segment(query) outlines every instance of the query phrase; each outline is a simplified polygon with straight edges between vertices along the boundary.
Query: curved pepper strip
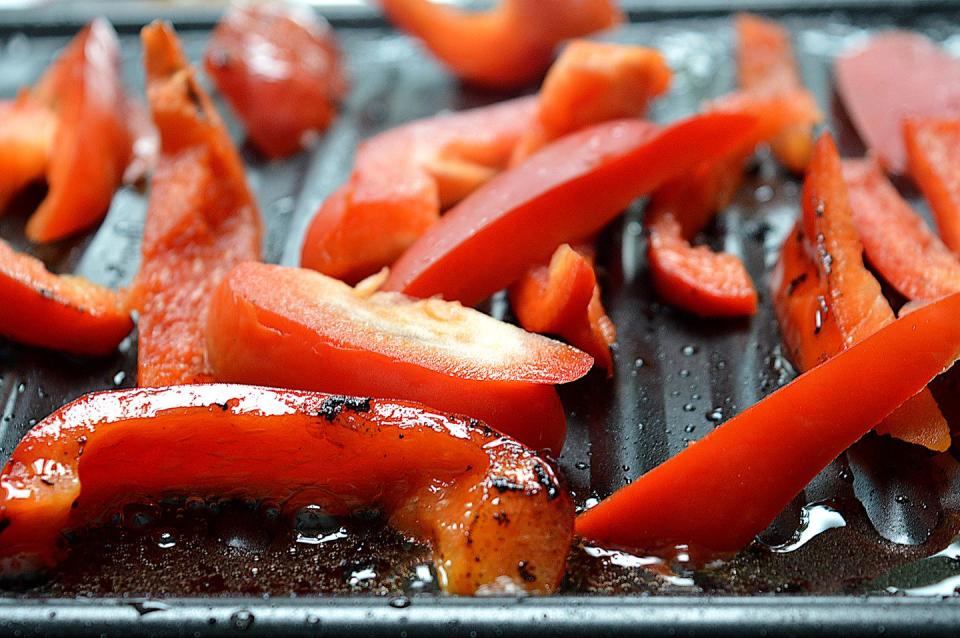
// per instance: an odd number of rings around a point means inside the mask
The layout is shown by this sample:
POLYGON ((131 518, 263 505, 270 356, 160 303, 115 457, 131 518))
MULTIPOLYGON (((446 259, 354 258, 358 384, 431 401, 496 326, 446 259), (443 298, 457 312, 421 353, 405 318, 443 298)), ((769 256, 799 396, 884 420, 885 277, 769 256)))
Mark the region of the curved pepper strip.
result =
POLYGON ((316 503, 335 516, 349 515, 362 507, 381 507, 394 527, 432 543, 441 586, 449 593, 470 594, 505 586, 503 581, 533 593, 552 593, 560 583, 572 535, 573 505, 550 465, 524 446, 465 419, 437 413, 413 403, 231 385, 204 385, 157 389, 135 389, 87 395, 46 418, 22 439, 0 477, 0 564, 5 577, 54 566, 64 553, 62 532, 103 521, 125 504, 171 496, 218 496, 278 500, 290 509, 316 503))
POLYGON ((600 544, 634 550, 668 550, 686 544, 694 554, 726 553, 740 550, 769 525, 790 501, 828 464, 873 427, 960 358, 960 295, 953 295, 923 307, 890 324, 794 380, 578 517, 576 527, 577 534, 600 544))
POLYGON ((171 385, 209 380, 204 337, 208 299, 233 264, 260 258, 261 225, 257 208, 245 181, 243 165, 217 113, 186 60, 171 26, 157 22, 142 30, 149 101, 162 144, 152 184, 143 241, 141 266, 129 294, 128 303, 139 311, 138 384, 142 386, 171 385))
POLYGON ((536 97, 513 100, 485 107, 423 119, 389 130, 362 143, 358 149, 351 178, 323 203, 309 226, 302 249, 301 264, 352 284, 391 264, 438 219, 441 210, 454 204, 506 166, 517 142, 529 127, 536 107, 536 97))
POLYGON ((104 355, 114 351, 120 342, 133 329, 133 323, 120 298, 115 292, 78 277, 51 274, 40 261, 28 255, 16 252, 5 242, 0 239, 0 302, 6 310, 0 313, 0 334, 19 342, 78 354, 104 355))
POLYGON ((955 253, 960 255, 960 182, 957 178, 957 173, 960 169, 960 119, 917 119, 905 121, 903 126, 909 172, 930 204, 943 243, 955 253))
POLYGON ((537 112, 529 130, 519 142, 510 163, 514 166, 553 140, 590 125, 614 119, 644 116, 651 100, 667 91, 670 85, 672 73, 663 55, 657 50, 645 47, 583 40, 574 40, 567 45, 555 63, 551 66, 539 92, 537 112))
POLYGON ((549 449, 559 454, 565 435, 565 415, 553 384, 572 381, 586 374, 594 362, 589 356, 569 346, 526 332, 472 309, 438 299, 414 300, 395 293, 362 293, 337 280, 307 270, 252 263, 238 265, 224 281, 211 300, 207 334, 208 356, 217 380, 416 400, 445 411, 473 416, 536 449, 549 449))
POLYGON ((753 116, 717 113, 697 116, 662 129, 639 120, 614 120, 561 138, 515 168, 498 175, 456 206, 427 231, 394 265, 384 288, 420 297, 439 295, 472 306, 520 278, 528 268, 547 261, 560 244, 579 241, 599 231, 634 200, 700 163, 724 156, 751 135, 757 123, 753 116))
POLYGON ((512 309, 522 327, 532 332, 558 335, 574 346, 591 355, 596 363, 612 377, 613 363, 609 347, 616 341, 616 328, 603 309, 593 263, 593 250, 588 246, 571 247, 566 243, 555 251, 548 265, 530 269, 524 276, 510 287, 509 294, 512 309))
POLYGON ((929 228, 925 222, 899 194, 874 159, 846 160, 842 162, 843 175, 848 191, 853 219, 871 265, 900 293, 910 300, 929 300, 960 291, 960 261, 929 228))
POLYGON ((622 21, 622 15, 612 0, 553 0, 546 11, 541 0, 501 0, 495 8, 485 12, 472 12, 427 0, 379 0, 389 19, 400 28, 423 40, 426 47, 460 78, 469 82, 499 89, 518 88, 536 81, 547 68, 559 43, 612 27, 622 21))
MULTIPOLYGON (((828 291, 827 305, 841 333, 845 347, 849 347, 895 320, 893 310, 883 295, 879 283, 864 265, 862 244, 852 218, 839 158, 832 138, 826 133, 817 141, 805 182, 802 196, 803 230, 821 281, 828 291)), ((931 393, 925 389, 877 426, 877 432, 940 451, 946 450, 950 444, 949 428, 931 393)))
POLYGON ((108 21, 98 18, 83 29, 48 70, 35 88, 26 91, 12 104, 0 108, 0 194, 0 204, 29 182, 46 175, 49 188, 47 196, 25 226, 27 238, 35 242, 50 242, 93 226, 105 215, 132 155, 133 140, 127 124, 128 102, 120 75, 120 52, 116 34, 108 21))
MULTIPOLYGON (((743 13, 737 15, 735 21, 737 36, 737 56, 739 85, 742 90, 767 95, 789 94, 804 89, 793 55, 789 33, 777 23, 754 15, 743 13)), ((795 173, 802 173, 810 159, 813 147, 812 122, 795 122, 787 125, 770 141, 771 149, 780 163, 795 173)))
POLYGON ((309 8, 281 1, 230 7, 213 31, 204 57, 205 69, 243 122, 254 145, 268 157, 281 158, 298 152, 309 138, 325 131, 336 117, 340 103, 348 92, 348 83, 341 61, 338 44, 330 25, 309 8))
POLYGON ((746 92, 729 94, 707 105, 710 112, 739 113, 755 116, 758 122, 752 136, 725 157, 699 166, 655 191, 645 215, 645 225, 649 233, 648 260, 652 282, 660 297, 672 305, 703 317, 733 317, 754 315, 757 309, 757 294, 752 280, 741 260, 732 254, 714 252, 708 247, 691 245, 692 238, 710 223, 716 212, 727 206, 742 182, 744 165, 758 144, 774 138, 792 123, 810 124, 820 116, 811 95, 805 91, 769 95, 746 92))

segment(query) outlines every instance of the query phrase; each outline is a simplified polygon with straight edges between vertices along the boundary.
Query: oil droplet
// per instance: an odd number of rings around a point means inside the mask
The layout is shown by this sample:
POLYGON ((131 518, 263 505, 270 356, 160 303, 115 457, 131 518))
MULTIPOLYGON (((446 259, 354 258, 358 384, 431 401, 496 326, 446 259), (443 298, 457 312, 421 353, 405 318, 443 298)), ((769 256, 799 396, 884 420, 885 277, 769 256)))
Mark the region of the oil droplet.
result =
POLYGON ((235 630, 244 631, 250 628, 254 624, 255 618, 251 612, 247 610, 240 610, 233 613, 230 618, 230 623, 235 630))
POLYGON ((688 433, 692 433, 696 430, 696 426, 692 424, 688 424, 684 429, 684 431, 688 433))
POLYGON ((162 549, 168 549, 176 546, 176 540, 175 535, 170 531, 166 530, 159 533, 157 539, 157 546, 162 549))
POLYGON ((711 411, 706 414, 707 420, 714 423, 720 423, 723 419, 723 415, 722 408, 717 407, 711 411))
POLYGON ((118 371, 113 377, 113 384, 118 387, 122 385, 126 378, 126 373, 123 371, 118 371))
POLYGON ((688 412, 692 412, 696 409, 694 405, 690 403, 687 403, 682 406, 683 411, 688 412))
POLYGON ((847 523, 841 513, 826 505, 820 504, 807 504, 801 510, 801 525, 790 540, 783 544, 769 547, 773 553, 788 553, 796 550, 805 545, 817 536, 831 529, 845 527, 847 523))
POLYGON ((691 345, 687 345, 682 348, 681 352, 685 356, 692 356, 696 354, 698 350, 695 346, 691 345))
POLYGON ((690 376, 690 372, 689 370, 684 368, 679 371, 678 374, 681 378, 686 378, 690 376))
POLYGON ((643 358, 637 358, 634 362, 634 368, 639 369, 645 366, 645 362, 643 358))
POLYGON ((398 597, 391 598, 388 603, 392 608, 401 609, 409 607, 411 604, 411 599, 405 596, 396 596, 398 597))
POLYGON ((350 571, 347 581, 349 585, 354 587, 376 578, 377 574, 373 567, 363 567, 365 568, 350 571))
POLYGON ((588 464, 587 463, 582 461, 579 461, 575 463, 575 467, 580 470, 584 470, 588 468, 588 464))

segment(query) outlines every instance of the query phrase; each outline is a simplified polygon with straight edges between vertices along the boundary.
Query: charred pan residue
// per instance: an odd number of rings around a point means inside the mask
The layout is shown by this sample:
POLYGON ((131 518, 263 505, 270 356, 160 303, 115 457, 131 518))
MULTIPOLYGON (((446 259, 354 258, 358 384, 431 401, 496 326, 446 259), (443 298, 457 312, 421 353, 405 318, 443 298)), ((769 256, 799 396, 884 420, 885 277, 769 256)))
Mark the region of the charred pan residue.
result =
POLYGON ((536 463, 533 469, 539 484, 545 488, 547 494, 548 500, 552 500, 558 496, 559 494, 556 483, 551 479, 543 465, 539 463, 536 463))
POLYGON ((371 409, 371 399, 367 398, 351 397, 338 395, 334 395, 325 399, 317 415, 324 418, 330 422, 334 421, 341 413, 345 409, 356 412, 369 412, 371 409))

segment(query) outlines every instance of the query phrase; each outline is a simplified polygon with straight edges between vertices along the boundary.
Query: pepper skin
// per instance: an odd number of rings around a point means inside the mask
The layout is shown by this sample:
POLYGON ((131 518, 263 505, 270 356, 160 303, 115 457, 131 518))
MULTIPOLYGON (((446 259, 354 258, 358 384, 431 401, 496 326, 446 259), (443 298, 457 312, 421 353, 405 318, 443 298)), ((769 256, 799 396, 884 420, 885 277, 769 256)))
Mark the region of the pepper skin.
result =
POLYGON ((960 255, 960 181, 956 178, 960 165, 960 119, 915 119, 904 121, 904 136, 906 141, 907 163, 910 174, 930 204, 943 243, 956 254, 960 255))
POLYGON ((549 464, 525 447, 474 422, 431 411, 413 403, 231 385, 201 385, 156 389, 132 389, 88 395, 62 408, 32 429, 18 445, 0 478, 0 566, 5 577, 51 567, 64 555, 61 532, 104 521, 124 505, 172 496, 209 496, 280 501, 290 510, 310 504, 318 504, 333 515, 344 516, 364 507, 380 507, 396 529, 432 542, 440 584, 448 593, 469 594, 510 585, 532 593, 552 593, 560 583, 572 534, 574 507, 549 464))
POLYGON ((158 21, 142 30, 149 102, 162 141, 157 167, 152 180, 148 213, 141 250, 141 266, 129 293, 128 304, 139 311, 138 384, 145 387, 209 381, 204 338, 208 302, 214 290, 234 264, 260 258, 261 224, 256 205, 247 186, 242 163, 216 111, 184 57, 172 27, 158 21))

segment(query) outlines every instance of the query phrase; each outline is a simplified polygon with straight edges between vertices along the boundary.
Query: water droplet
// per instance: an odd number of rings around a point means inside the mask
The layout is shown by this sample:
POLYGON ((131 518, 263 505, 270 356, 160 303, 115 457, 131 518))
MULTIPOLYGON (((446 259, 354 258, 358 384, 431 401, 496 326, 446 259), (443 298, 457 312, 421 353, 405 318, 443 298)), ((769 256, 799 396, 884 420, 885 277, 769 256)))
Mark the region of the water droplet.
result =
POLYGON ((854 481, 854 477, 852 473, 845 469, 840 471, 838 476, 840 480, 847 483, 851 483, 854 481))
POLYGON ((157 546, 162 549, 168 549, 176 546, 176 539, 174 533, 169 530, 162 530, 157 536, 157 546))
POLYGON ((688 424, 684 429, 684 431, 688 433, 692 433, 696 430, 696 426, 692 424, 688 424))
POLYGON ((598 498, 594 497, 590 497, 585 500, 584 505, 585 509, 589 509, 596 506, 600 502, 598 498))
POLYGON ((723 370, 725 369, 727 365, 726 361, 722 360, 718 360, 716 364, 716 368, 719 370, 723 370))
POLYGON ((126 373, 123 371, 118 371, 113 377, 113 384, 118 387, 122 385, 126 378, 126 373))
POLYGON ((691 345, 686 345, 680 350, 684 356, 692 356, 698 352, 698 350, 695 346, 691 345))
POLYGON ((588 468, 588 464, 587 463, 582 461, 579 461, 575 463, 575 467, 580 470, 584 470, 588 468))
POLYGON ((17 392, 21 394, 25 392, 26 388, 26 384, 22 382, 18 384, 17 388, 17 392))
POLYGON ((377 574, 375 570, 372 566, 366 566, 359 569, 353 569, 348 567, 346 570, 347 575, 347 581, 350 586, 355 587, 377 578, 377 574))
POLYGON ((910 504, 910 498, 904 495, 897 495, 895 498, 895 502, 899 503, 900 504, 910 504))
POLYGON ((720 423, 723 419, 723 415, 722 408, 716 407, 711 411, 706 414, 707 420, 716 423, 720 423))
POLYGON ((349 535, 345 527, 341 526, 335 517, 329 515, 324 509, 317 505, 308 505, 297 512, 295 518, 296 542, 299 543, 316 545, 347 538, 349 535))
POLYGON ((233 613, 230 618, 230 623, 235 630, 244 631, 250 628, 254 624, 255 618, 251 612, 247 610, 240 610, 233 613))
POLYGON ((306 617, 306 623, 312 625, 316 625, 320 624, 321 620, 319 617, 313 614, 308 614, 306 617))
POLYGON ((389 604, 391 608, 401 609, 409 607, 411 604, 411 599, 405 596, 397 596, 389 600, 389 604))
POLYGON ((813 503, 806 505, 801 509, 801 524, 792 539, 783 544, 769 547, 775 553, 786 553, 794 551, 805 545, 819 535, 829 530, 846 526, 846 521, 840 512, 826 505, 813 503))
POLYGON ((645 366, 645 360, 642 358, 637 358, 634 362, 634 368, 639 369, 645 366))
POLYGON ((680 396, 680 394, 679 390, 674 390, 670 392, 670 396, 675 398, 680 396))
POLYGON ((695 406, 691 403, 687 403, 682 406, 683 411, 688 412, 692 412, 696 410, 695 406))
POLYGON ((684 368, 679 371, 678 374, 681 378, 686 378, 690 376, 690 372, 689 370, 684 368))

